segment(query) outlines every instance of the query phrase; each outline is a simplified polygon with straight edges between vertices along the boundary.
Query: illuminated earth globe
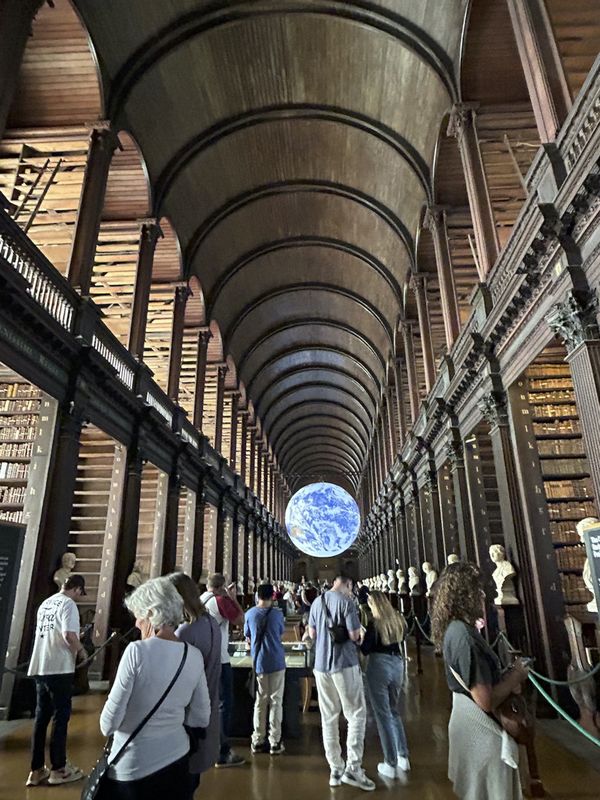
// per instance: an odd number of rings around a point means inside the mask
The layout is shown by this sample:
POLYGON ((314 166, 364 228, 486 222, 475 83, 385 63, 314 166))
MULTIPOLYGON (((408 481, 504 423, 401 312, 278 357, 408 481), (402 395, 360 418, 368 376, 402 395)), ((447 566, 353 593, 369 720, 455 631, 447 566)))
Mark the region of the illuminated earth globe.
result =
POLYGON ((337 485, 321 482, 305 486, 293 495, 286 508, 285 521, 287 530, 291 540, 298 549, 307 554, 318 557, 334 556, 346 551, 354 542, 358 534, 360 526, 360 514, 357 504, 350 494, 337 485))

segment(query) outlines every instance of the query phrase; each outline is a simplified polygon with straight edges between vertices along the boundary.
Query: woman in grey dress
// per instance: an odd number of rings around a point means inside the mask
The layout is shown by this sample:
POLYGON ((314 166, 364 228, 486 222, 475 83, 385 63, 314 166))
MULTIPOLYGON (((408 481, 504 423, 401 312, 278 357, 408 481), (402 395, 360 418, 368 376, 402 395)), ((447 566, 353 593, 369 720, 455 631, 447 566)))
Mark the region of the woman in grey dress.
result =
POLYGON ((447 566, 438 580, 432 606, 432 638, 443 651, 448 686, 452 692, 453 704, 449 727, 449 759, 448 774, 457 796, 463 800, 522 800, 518 766, 518 747, 494 718, 495 709, 513 692, 518 691, 527 677, 527 669, 521 658, 503 675, 497 656, 476 627, 476 621, 483 616, 485 598, 479 568, 467 562, 460 562, 447 566))
POLYGON ((217 623, 200 600, 198 587, 192 579, 183 573, 175 573, 169 576, 184 601, 184 613, 186 621, 177 629, 176 634, 179 639, 195 647, 202 652, 211 705, 210 720, 203 739, 199 740, 197 752, 190 756, 189 765, 191 778, 192 794, 199 785, 201 774, 208 769, 218 760, 220 743, 219 700, 219 691, 221 667, 220 651, 221 647, 221 634, 217 623))

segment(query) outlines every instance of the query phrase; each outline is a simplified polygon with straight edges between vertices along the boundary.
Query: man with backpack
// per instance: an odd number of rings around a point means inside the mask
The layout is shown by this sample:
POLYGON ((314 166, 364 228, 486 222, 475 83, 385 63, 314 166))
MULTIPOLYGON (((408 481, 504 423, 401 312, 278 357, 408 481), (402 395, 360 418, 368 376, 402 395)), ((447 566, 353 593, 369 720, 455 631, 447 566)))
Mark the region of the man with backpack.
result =
POLYGON ((251 654, 256 676, 256 691, 253 722, 254 726, 251 742, 251 750, 253 754, 266 751, 267 742, 266 738, 267 716, 269 717, 269 735, 268 740, 270 755, 279 755, 285 750, 281 734, 285 677, 285 656, 282 638, 285 626, 284 615, 275 603, 273 585, 266 583, 258 586, 257 592, 258 598, 257 605, 246 612, 245 619, 244 633, 251 646, 251 654))
POLYGON ((359 665, 358 645, 361 635, 361 627, 356 607, 352 598, 352 580, 339 574, 335 579, 332 589, 326 592, 312 603, 309 621, 309 634, 315 641, 315 658, 314 675, 319 699, 325 754, 331 770, 329 785, 335 787, 344 783, 368 791, 375 790, 375 783, 367 777, 362 767, 366 721, 367 715, 362 676, 359 665), (341 710, 347 721, 347 760, 345 765, 342 756, 339 729, 339 718, 341 710))

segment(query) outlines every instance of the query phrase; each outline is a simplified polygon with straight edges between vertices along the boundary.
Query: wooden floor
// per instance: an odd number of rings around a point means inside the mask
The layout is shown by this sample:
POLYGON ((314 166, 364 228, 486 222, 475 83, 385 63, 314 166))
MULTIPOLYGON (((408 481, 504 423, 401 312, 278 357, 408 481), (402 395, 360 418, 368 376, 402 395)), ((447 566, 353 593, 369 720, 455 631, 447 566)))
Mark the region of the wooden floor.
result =
MULTIPOLYGON (((204 776, 197 796, 246 800, 333 800, 353 800, 366 794, 345 785, 332 791, 328 785, 328 769, 322 753, 318 711, 307 713, 302 740, 286 742, 287 754, 277 757, 262 755, 252 757, 246 742, 236 744, 236 750, 248 758, 248 766, 226 770, 212 770, 204 776)), ((413 768, 405 784, 384 781, 376 776, 376 766, 381 757, 375 726, 370 722, 367 734, 365 766, 369 775, 377 780, 378 791, 405 800, 444 800, 455 797, 446 777, 447 742, 447 722, 449 711, 449 698, 442 679, 440 662, 427 652, 424 659, 424 675, 416 677, 412 661, 407 692, 405 718, 413 768)), ((555 800, 600 800, 600 774, 546 737, 538 737, 538 751, 542 776, 549 796, 555 800)), ((20 728, 0 742, 0 800, 20 800, 27 797, 36 800, 74 800, 80 797, 81 783, 63 787, 41 787, 26 789, 23 784, 28 774, 30 722, 25 722, 20 728)), ((103 700, 98 694, 75 699, 69 739, 69 760, 87 770, 100 752, 102 743, 98 728, 98 716, 103 700)))

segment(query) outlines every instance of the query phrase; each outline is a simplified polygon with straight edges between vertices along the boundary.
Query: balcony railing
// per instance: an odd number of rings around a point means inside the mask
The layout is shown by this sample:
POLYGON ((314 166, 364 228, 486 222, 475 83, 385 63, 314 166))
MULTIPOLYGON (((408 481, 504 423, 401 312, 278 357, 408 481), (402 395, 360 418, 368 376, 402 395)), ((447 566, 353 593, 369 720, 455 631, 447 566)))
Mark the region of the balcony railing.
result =
POLYGON ((103 326, 98 326, 93 335, 92 346, 115 370, 118 378, 129 390, 133 389, 135 373, 134 360, 127 350, 121 344, 118 340, 108 329, 103 326))

